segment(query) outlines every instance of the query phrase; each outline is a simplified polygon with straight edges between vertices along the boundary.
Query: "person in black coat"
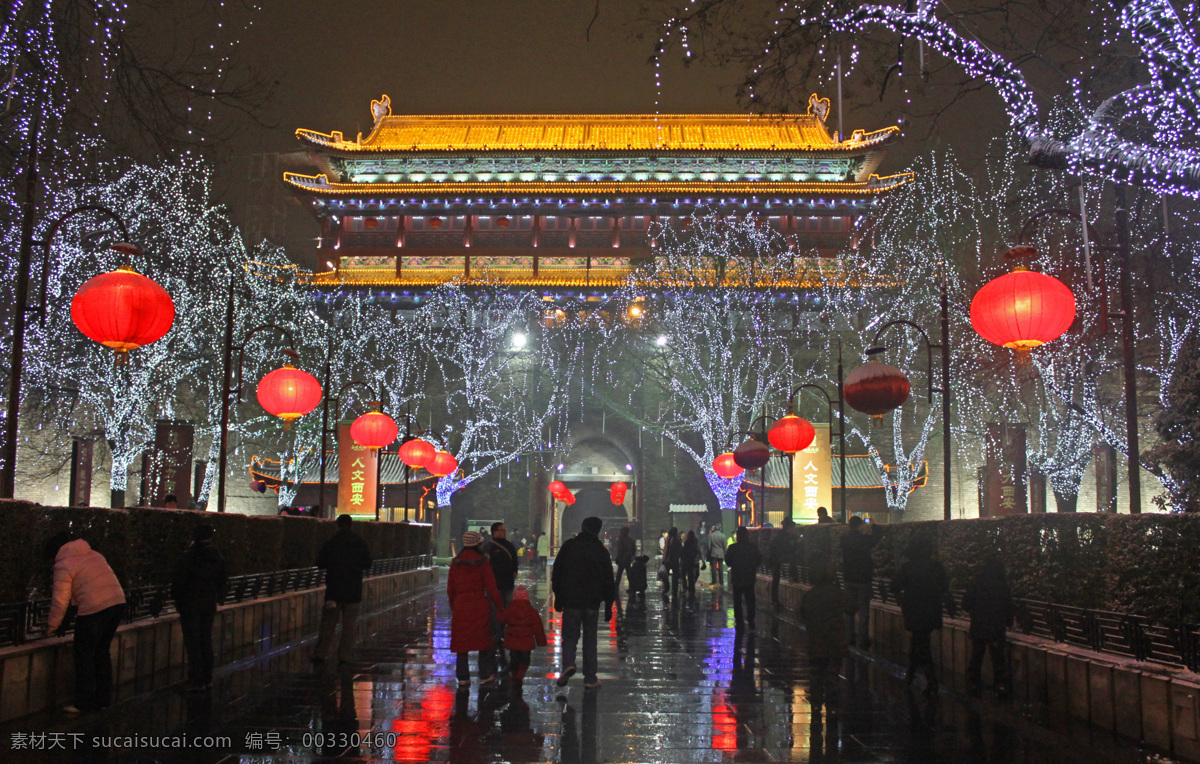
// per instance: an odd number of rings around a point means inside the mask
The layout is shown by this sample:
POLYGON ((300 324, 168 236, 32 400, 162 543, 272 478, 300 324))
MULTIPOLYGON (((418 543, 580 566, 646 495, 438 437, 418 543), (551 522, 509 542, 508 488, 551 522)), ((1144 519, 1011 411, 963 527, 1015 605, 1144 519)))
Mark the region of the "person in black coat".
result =
POLYGON ((193 542, 178 560, 173 571, 171 593, 179 616, 188 665, 188 677, 185 689, 189 691, 211 690, 214 665, 214 655, 212 639, 213 624, 219 603, 224 599, 228 576, 226 563, 212 541, 215 531, 211 525, 199 524, 194 529, 193 542))
POLYGON ((898 591, 905 628, 910 632, 910 652, 906 681, 912 683, 917 669, 924 669, 927 678, 926 693, 935 694, 938 688, 931 646, 931 633, 942 628, 943 607, 949 589, 947 576, 943 565, 932 557, 933 545, 928 538, 919 537, 912 540, 908 549, 908 558, 892 581, 892 586, 898 591))
POLYGON ((686 583, 687 599, 694 600, 696 595, 695 586, 699 575, 700 555, 700 549, 698 540, 694 531, 689 531, 680 554, 680 563, 686 583))
POLYGON ((664 555, 664 564, 669 578, 670 596, 671 600, 677 603, 680 588, 682 568, 682 552, 683 546, 677 527, 672 527, 669 531, 665 542, 664 555))
POLYGON ((644 598, 647 587, 648 564, 650 560, 649 556, 645 555, 635 557, 628 570, 628 591, 631 601, 636 597, 644 598))
POLYGON ((757 544, 752 541, 746 528, 740 526, 736 532, 736 541, 726 549, 725 561, 730 570, 730 584, 732 591, 736 631, 742 631, 744 622, 752 632, 755 627, 756 595, 755 590, 757 571, 762 562, 762 554, 757 544))
POLYGON ((1005 653, 1007 628, 1012 622, 1015 615, 1014 603, 1003 563, 997 555, 992 554, 985 558, 979 570, 967 589, 963 601, 963 607, 970 615, 970 637, 972 641, 972 654, 967 673, 969 687, 974 694, 980 690, 982 666, 985 652, 990 652, 993 670, 993 680, 997 693, 1003 698, 1008 692, 1008 667, 1005 653))
POLYGON ((582 632, 585 688, 596 689, 600 687, 597 671, 597 633, 600 602, 605 604, 605 621, 611 621, 613 605, 616 599, 616 587, 610 554, 599 537, 603 521, 595 516, 583 520, 581 532, 561 545, 552 570, 551 579, 555 609, 563 613, 561 645, 562 666, 557 685, 563 688, 577 669, 575 662, 577 645, 582 632))
POLYGON ((320 633, 312 659, 314 663, 323 663, 329 651, 340 619, 343 626, 338 649, 339 662, 348 661, 355 640, 357 616, 362 598, 362 577, 372 564, 372 557, 364 540, 351 530, 353 520, 350 515, 342 514, 337 519, 337 533, 322 545, 317 557, 316 566, 326 570, 326 587, 324 609, 320 633))
MULTIPOLYGON (((481 546, 481 550, 488 558, 500 594, 505 608, 512 604, 518 567, 517 549, 507 538, 507 530, 504 522, 495 522, 490 527, 491 538, 481 546)), ((507 670, 508 662, 502 645, 504 638, 504 625, 500 623, 495 606, 490 604, 493 635, 497 647, 497 665, 503 670, 507 670)))

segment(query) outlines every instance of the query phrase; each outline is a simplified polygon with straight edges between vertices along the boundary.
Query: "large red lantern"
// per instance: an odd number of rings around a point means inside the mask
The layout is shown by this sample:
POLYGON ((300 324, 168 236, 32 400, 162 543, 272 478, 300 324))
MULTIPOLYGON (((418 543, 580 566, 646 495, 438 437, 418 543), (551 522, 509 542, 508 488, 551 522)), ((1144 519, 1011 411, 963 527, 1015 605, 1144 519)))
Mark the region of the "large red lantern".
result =
POLYGON ((157 283, 126 266, 112 272, 94 277, 83 284, 73 297, 71 305, 71 316, 74 323, 85 336, 117 352, 119 361, 129 351, 160 339, 171 329, 175 315, 175 307, 169 294, 157 283))
POLYGON ((748 470, 757 469, 765 465, 770 460, 770 449, 764 444, 752 438, 739 445, 733 452, 733 458, 738 467, 748 470))
POLYGON ((396 440, 398 433, 398 426, 389 416, 379 411, 373 411, 362 415, 352 423, 350 432, 352 440, 359 445, 372 449, 378 449, 386 447, 396 440))
POLYGON ((567 493, 567 486, 561 481, 557 480, 550 482, 548 488, 553 496, 558 497, 567 493))
POLYGON ((450 453, 446 451, 439 450, 435 454, 426 468, 433 475, 440 478, 450 474, 456 471, 458 467, 458 463, 455 457, 450 453))
POLYGON ((426 441, 420 438, 413 438, 403 443, 399 450, 399 456, 402 462, 411 468, 417 469, 426 467, 435 455, 435 448, 426 441))
POLYGON ((610 489, 610 496, 611 502, 615 505, 619 505, 623 503, 625 499, 627 491, 627 486, 624 482, 613 484, 610 489))
POLYGON ((850 373, 844 382, 844 399, 846 404, 860 412, 878 417, 903 405, 910 396, 910 383, 908 377, 898 368, 872 360, 850 373))
POLYGON ((565 494, 559 497, 565 504, 570 505, 574 505, 576 502, 576 498, 572 492, 568 491, 565 494))
POLYGON ((773 447, 786 454, 794 454, 803 450, 811 444, 815 437, 815 430, 812 424, 802 417, 790 413, 775 422, 768 432, 768 440, 773 447))
POLYGON ((971 325, 979 335, 989 342, 1019 351, 1026 351, 1057 339, 1072 325, 1076 314, 1076 302, 1072 291, 1061 281, 1051 276, 1029 270, 1022 265, 1012 271, 989 282, 973 298, 970 308, 971 325))
POLYGON ((724 479, 731 480, 744 472, 743 468, 737 465, 732 452, 727 452, 717 456, 713 463, 713 471, 720 477, 724 479))
POLYGON ((293 421, 315 409, 321 400, 322 394, 320 383, 311 375, 289 364, 264 376, 257 386, 257 397, 260 404, 267 412, 284 420, 284 429, 290 429, 293 421))

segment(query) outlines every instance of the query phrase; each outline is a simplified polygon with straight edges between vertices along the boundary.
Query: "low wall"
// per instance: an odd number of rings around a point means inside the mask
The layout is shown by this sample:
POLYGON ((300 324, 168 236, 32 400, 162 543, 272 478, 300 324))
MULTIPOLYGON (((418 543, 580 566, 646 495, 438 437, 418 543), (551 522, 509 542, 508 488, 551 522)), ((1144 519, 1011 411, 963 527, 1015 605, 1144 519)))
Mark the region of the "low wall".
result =
MULTIPOLYGON (((214 626, 214 648, 217 666, 268 652, 288 642, 318 630, 323 608, 324 588, 320 587, 220 607, 214 626)), ((0 723, 71 701, 73 697, 74 671, 71 637, 45 639, 0 650, 0 723)), ((181 629, 176 613, 121 626, 112 645, 116 700, 171 685, 184 678, 186 667, 181 629)), ((437 578, 436 568, 426 568, 364 579, 362 613, 385 609, 433 584, 437 578)))
MULTIPOLYGON (((1053 718, 1078 720, 1193 761, 1200 761, 1200 674, 1096 652, 1010 631, 1008 638, 1013 700, 1046 706, 1053 718)), ((960 691, 966 691, 966 670, 971 655, 968 620, 947 618, 941 632, 935 632, 933 650, 941 683, 960 691)), ((870 620, 871 654, 907 667, 908 635, 898 606, 873 601, 870 620)), ((799 621, 799 600, 808 587, 785 580, 780 584, 780 597, 785 613, 799 621)), ((759 575, 756 591, 761 608, 770 603, 770 577, 759 575)), ((990 659, 986 659, 983 670, 985 684, 990 682, 990 659)))

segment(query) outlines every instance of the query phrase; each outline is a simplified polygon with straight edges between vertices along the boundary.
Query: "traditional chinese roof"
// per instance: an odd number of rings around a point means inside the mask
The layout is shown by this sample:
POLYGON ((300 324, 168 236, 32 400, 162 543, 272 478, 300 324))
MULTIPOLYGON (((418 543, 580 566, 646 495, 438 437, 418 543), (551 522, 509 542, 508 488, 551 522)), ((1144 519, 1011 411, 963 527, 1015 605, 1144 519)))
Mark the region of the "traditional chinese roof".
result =
MULTIPOLYGON (((864 454, 853 455, 847 454, 846 462, 847 472, 846 488, 851 489, 879 489, 883 487, 872 457, 864 454)), ((785 456, 773 455, 766 466, 766 488, 788 490, 789 484, 790 460, 785 456)), ((836 488, 841 487, 840 459, 833 454, 831 466, 831 485, 836 488)), ((922 461, 913 489, 925 487, 928 476, 928 461, 922 461)), ((756 487, 761 486, 758 469, 746 473, 743 483, 756 487)), ((895 467, 887 464, 889 475, 895 467)))
POLYGON ((346 140, 340 132, 324 133, 301 128, 295 135, 304 143, 321 150, 352 154, 372 153, 489 151, 586 152, 700 151, 715 152, 758 151, 816 153, 861 153, 877 149, 900 134, 897 126, 871 132, 856 130, 847 140, 837 140, 826 129, 821 119, 813 114, 792 115, 650 114, 600 115, 389 115, 380 117, 372 130, 365 138, 360 134, 356 140, 346 140))

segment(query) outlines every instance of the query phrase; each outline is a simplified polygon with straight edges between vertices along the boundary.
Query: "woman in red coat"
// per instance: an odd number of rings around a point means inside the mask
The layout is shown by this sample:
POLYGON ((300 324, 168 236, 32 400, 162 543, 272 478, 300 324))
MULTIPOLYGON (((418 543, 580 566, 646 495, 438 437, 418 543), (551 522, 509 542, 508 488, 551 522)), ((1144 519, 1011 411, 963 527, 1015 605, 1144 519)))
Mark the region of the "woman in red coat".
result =
POLYGON ((512 670, 512 678, 518 683, 522 681, 530 664, 532 650, 539 646, 546 647, 547 641, 541 616, 531 605, 528 590, 523 585, 515 589, 511 605, 499 615, 500 622, 505 625, 504 647, 510 651, 512 670))
POLYGON ((462 538, 463 549, 451 562, 447 585, 447 592, 452 612, 450 650, 456 654, 456 674, 460 687, 470 684, 469 652, 478 652, 479 674, 485 686, 496 682, 494 646, 488 597, 499 611, 504 607, 487 555, 479 549, 483 537, 473 531, 467 531, 462 538))

